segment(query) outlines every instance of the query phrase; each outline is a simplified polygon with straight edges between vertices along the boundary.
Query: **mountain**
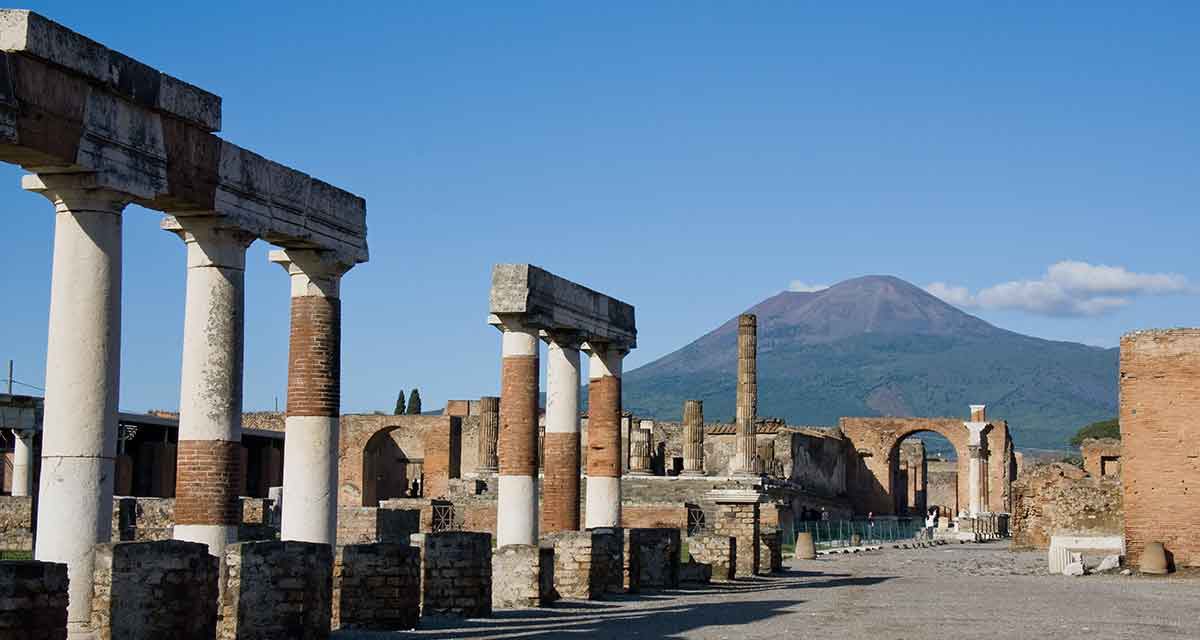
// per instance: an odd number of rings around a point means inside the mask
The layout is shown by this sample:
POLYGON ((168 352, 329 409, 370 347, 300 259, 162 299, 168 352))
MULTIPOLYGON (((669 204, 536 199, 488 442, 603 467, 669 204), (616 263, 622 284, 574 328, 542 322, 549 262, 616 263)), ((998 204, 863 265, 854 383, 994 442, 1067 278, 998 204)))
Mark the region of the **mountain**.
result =
MULTIPOLYGON (((1008 421, 1018 448, 1062 448, 1079 427, 1117 414, 1118 350, 1040 339, 1001 329, 956 308, 905 281, 891 276, 869 276, 848 280, 817 292, 781 292, 748 310, 759 318, 758 388, 760 416, 781 417, 794 424, 834 425, 841 416, 966 416, 968 404, 986 403, 991 415, 1008 421)), ((625 408, 661 419, 679 419, 684 399, 703 399, 707 420, 731 420, 734 413, 737 345, 735 317, 685 347, 623 375, 625 408)))

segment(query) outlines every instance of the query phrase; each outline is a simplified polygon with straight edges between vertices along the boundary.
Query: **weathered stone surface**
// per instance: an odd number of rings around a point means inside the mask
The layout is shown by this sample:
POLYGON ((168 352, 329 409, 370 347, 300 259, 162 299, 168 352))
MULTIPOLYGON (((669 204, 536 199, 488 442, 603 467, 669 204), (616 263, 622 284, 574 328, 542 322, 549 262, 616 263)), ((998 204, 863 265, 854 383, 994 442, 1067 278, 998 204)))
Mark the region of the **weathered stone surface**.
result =
POLYGON ((707 584, 712 581, 713 566, 695 562, 688 562, 681 565, 680 570, 680 583, 692 583, 707 584))
POLYGON ((736 538, 735 576, 740 578, 756 576, 759 572, 761 542, 759 520, 759 503, 726 503, 719 505, 712 527, 713 532, 718 535, 736 538))
POLYGON ((338 515, 337 544, 342 545, 381 543, 408 544, 410 535, 421 530, 421 512, 419 508, 357 507, 339 507, 338 515))
POLYGON ((131 497, 115 497, 113 501, 112 524, 112 542, 139 542, 168 540, 172 538, 175 521, 175 500, 171 498, 131 497))
POLYGON ((438 532, 424 535, 422 606, 424 615, 454 615, 466 617, 490 617, 492 610, 492 562, 491 535, 486 533, 468 532, 438 532))
MULTIPOLYGON (((633 306, 607 296, 529 264, 498 264, 493 267, 490 297, 490 312, 493 316, 520 315, 523 325, 551 331, 576 331, 586 339, 612 343, 626 349, 636 348, 636 324, 633 306)), ((491 324, 498 324, 500 320, 492 319, 491 324)))
POLYGON ((1010 526, 1014 547, 1047 549, 1053 536, 1092 536, 1121 535, 1123 528, 1123 504, 1121 483, 1113 478, 1093 478, 1077 467, 1061 463, 1054 463, 1028 469, 1013 485, 1014 505, 1010 526))
POLYGON ((0 496, 0 549, 5 550, 31 551, 33 547, 32 515, 32 496, 0 496))
POLYGON ((624 591, 623 531, 611 529, 576 532, 559 532, 545 537, 542 542, 554 548, 554 589, 560 597, 566 599, 602 599, 606 593, 620 593, 624 591))
POLYGON ((736 571, 737 541, 735 537, 726 535, 702 534, 687 537, 687 547, 690 561, 710 567, 712 582, 726 582, 734 580, 736 571))
POLYGON ((333 570, 333 600, 332 623, 333 628, 385 631, 411 629, 416 626, 420 614, 421 568, 420 550, 406 544, 388 543, 346 545, 337 549, 333 570))
MULTIPOLYGON (((671 589, 679 587, 680 549, 680 531, 676 528, 638 528, 626 530, 626 559, 636 553, 637 557, 638 574, 637 587, 641 589, 671 589)), ((627 559, 626 566, 630 565, 627 559)))
POLYGON ((765 575, 782 570, 782 552, 780 534, 776 529, 769 531, 760 531, 759 562, 758 571, 760 575, 765 575))
POLYGON ((1080 448, 1084 464, 1084 470, 1094 477, 1111 477, 1119 479, 1120 475, 1120 462, 1122 454, 1122 445, 1120 440, 1115 438, 1090 438, 1083 441, 1080 448))
POLYGON ((279 638, 306 640, 322 640, 329 636, 331 620, 332 574, 333 559, 331 546, 322 544, 289 541, 240 543, 227 547, 224 559, 221 613, 217 640, 271 640, 279 638))
POLYGON ((492 597, 493 609, 516 609, 535 608, 548 604, 557 598, 554 591, 554 548, 541 548, 531 545, 506 545, 495 550, 493 556, 492 585, 492 597))
POLYGON ((51 640, 65 640, 67 636, 67 620, 68 588, 67 566, 63 564, 34 561, 0 561, 0 638, 51 640))
POLYGON ((207 545, 173 540, 149 542, 134 542, 98 545, 96 549, 92 614, 92 627, 101 640, 133 640, 143 638, 170 638, 180 640, 212 640, 217 622, 219 559, 209 554, 207 545))

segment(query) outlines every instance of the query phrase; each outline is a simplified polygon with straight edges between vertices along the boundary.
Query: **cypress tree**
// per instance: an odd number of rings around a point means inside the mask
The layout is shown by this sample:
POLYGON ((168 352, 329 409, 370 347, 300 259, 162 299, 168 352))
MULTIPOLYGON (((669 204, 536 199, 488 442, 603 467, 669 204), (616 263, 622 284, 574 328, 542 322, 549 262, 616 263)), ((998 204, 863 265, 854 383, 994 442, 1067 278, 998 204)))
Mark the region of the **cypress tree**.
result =
POLYGON ((409 398, 407 412, 410 415, 420 415, 421 411, 421 400, 418 389, 414 388, 411 393, 409 398))
POLYGON ((405 414, 406 410, 405 398, 403 390, 401 390, 397 397, 394 411, 394 415, 401 415, 405 414))

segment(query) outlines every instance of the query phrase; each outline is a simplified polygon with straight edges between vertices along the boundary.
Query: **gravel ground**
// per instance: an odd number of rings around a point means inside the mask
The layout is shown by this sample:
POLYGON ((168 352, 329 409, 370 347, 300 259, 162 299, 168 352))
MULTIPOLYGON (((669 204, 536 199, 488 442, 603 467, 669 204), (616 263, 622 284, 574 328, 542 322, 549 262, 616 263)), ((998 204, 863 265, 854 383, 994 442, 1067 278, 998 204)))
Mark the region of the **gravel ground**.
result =
POLYGON ((463 639, 504 638, 685 638, 689 639, 806 638, 849 639, 990 638, 1077 638, 1091 640, 1114 638, 1200 638, 1200 580, 1195 576, 1168 578, 1104 575, 1073 578, 1046 574, 1044 552, 1010 552, 1003 542, 902 550, 889 548, 876 552, 831 556, 812 561, 788 561, 787 571, 777 577, 749 580, 735 584, 624 596, 601 602, 562 602, 541 610, 498 612, 495 618, 476 620, 423 620, 419 631, 383 634, 339 632, 333 636, 340 640, 380 638, 463 639))

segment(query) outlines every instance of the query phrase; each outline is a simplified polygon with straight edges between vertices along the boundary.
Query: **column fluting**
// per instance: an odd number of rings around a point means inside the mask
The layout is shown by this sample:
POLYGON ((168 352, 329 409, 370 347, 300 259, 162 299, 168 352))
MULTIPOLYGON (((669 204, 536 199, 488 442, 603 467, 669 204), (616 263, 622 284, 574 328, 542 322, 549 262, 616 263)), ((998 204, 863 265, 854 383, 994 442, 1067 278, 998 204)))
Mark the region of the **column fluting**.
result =
POLYGON ((684 467, 682 475, 693 476, 704 476, 704 425, 703 402, 699 400, 686 400, 683 407, 684 467))
POLYGON ((736 446, 733 470, 736 475, 755 475, 758 471, 756 463, 756 429, 755 420, 757 416, 757 317, 752 314, 741 314, 738 319, 738 351, 736 425, 736 446))

